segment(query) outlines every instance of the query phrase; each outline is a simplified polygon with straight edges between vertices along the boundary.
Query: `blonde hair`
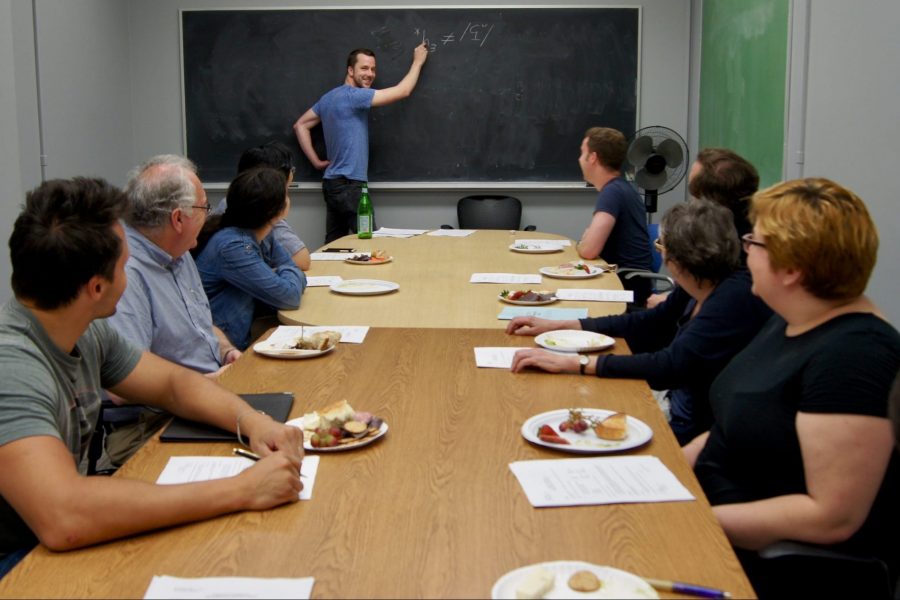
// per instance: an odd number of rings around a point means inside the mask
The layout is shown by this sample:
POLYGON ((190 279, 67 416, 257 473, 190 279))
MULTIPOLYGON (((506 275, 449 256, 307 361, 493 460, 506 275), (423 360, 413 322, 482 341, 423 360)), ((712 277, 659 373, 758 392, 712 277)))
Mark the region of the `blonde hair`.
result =
POLYGON ((796 269, 802 272, 802 286, 816 297, 831 300, 848 300, 862 295, 876 263, 878 244, 877 230, 863 202, 855 193, 835 182, 825 178, 808 178, 783 182, 756 193, 752 198, 751 219, 758 234, 765 237, 765 243, 771 265, 776 268, 796 269))

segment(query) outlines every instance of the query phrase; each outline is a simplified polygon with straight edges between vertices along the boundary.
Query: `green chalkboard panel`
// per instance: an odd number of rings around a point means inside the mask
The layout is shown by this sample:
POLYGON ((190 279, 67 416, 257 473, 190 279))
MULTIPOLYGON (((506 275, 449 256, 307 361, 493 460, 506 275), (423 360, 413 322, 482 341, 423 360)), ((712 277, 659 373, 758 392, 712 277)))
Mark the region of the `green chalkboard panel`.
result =
POLYGON ((787 42, 789 18, 789 0, 717 0, 703 2, 699 128, 700 148, 714 146, 731 148, 752 162, 758 169, 762 185, 766 186, 781 180, 783 169, 786 88, 787 42))
MULTIPOLYGON (((595 124, 618 128, 629 136, 636 127, 640 8, 526 8, 235 10, 181 12, 186 152, 200 167, 205 181, 228 181, 233 177, 239 155, 247 147, 277 138, 295 149, 298 181, 317 181, 321 176, 301 154, 291 128, 296 119, 326 91, 343 83, 347 53, 355 47, 372 47, 378 59, 377 88, 394 85, 407 73, 415 46, 425 40, 431 51, 414 94, 405 101, 371 110, 369 180, 377 182, 480 182, 484 181, 581 182, 577 154, 584 131, 595 124)), ((319 127, 312 132, 321 157, 326 155, 319 127)))

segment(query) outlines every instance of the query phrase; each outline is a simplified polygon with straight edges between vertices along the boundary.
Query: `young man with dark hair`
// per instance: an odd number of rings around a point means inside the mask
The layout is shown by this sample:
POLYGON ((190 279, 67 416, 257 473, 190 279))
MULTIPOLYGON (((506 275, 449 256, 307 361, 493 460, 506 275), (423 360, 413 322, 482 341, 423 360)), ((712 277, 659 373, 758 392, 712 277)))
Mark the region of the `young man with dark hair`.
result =
MULTIPOLYGON (((601 258, 610 264, 615 264, 619 267, 650 271, 651 267, 650 239, 647 230, 646 211, 643 201, 633 186, 624 179, 621 171, 627 149, 627 143, 623 134, 614 129, 595 126, 587 131, 582 142, 579 160, 584 179, 599 191, 592 218, 576 247, 579 256, 585 259, 601 258)), ((623 279, 623 285, 634 292, 633 307, 643 307, 651 291, 650 279, 635 277, 630 279, 623 279)))
POLYGON ((101 180, 77 178, 47 181, 28 194, 9 241, 14 297, 0 309, 0 465, 0 575, 8 570, 39 541, 52 550, 73 549, 132 534, 242 510, 260 510, 297 500, 300 488, 301 434, 297 429, 277 423, 200 374, 165 361, 128 343, 104 319, 113 314, 126 284, 125 265, 129 255, 125 234, 119 220, 126 208, 123 192, 101 180), (234 478, 184 485, 162 486, 121 478, 85 477, 88 451, 98 415, 102 388, 130 401, 153 406, 234 432, 238 425, 262 460, 234 478))

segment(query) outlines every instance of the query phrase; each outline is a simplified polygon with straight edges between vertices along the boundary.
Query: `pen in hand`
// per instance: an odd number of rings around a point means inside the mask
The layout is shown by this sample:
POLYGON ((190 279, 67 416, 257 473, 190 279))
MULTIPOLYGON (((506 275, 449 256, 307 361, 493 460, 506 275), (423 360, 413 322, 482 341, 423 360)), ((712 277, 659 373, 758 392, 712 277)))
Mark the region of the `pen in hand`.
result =
MULTIPOLYGON (((262 457, 255 453, 251 451, 241 448, 233 448, 233 454, 237 456, 243 457, 249 459, 253 461, 259 461, 262 457)), ((302 478, 306 478, 306 476, 301 473, 300 476, 302 478)))

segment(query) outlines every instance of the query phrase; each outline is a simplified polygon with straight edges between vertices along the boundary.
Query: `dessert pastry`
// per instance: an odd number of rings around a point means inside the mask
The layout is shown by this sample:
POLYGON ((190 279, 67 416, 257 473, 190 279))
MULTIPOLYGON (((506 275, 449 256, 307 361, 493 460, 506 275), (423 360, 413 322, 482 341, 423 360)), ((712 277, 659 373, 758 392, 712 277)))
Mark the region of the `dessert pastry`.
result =
POLYGON ((519 584, 516 589, 516 598, 530 600, 543 598, 555 585, 555 575, 542 566, 538 566, 528 572, 528 573, 519 584))
POLYGON ((568 581, 568 586, 573 590, 580 592, 592 592, 601 588, 601 581, 593 572, 585 570, 575 571, 568 581))
POLYGON ((625 413, 615 413, 600 421, 594 425, 595 434, 600 438, 610 440, 624 440, 627 436, 627 417, 625 413))

